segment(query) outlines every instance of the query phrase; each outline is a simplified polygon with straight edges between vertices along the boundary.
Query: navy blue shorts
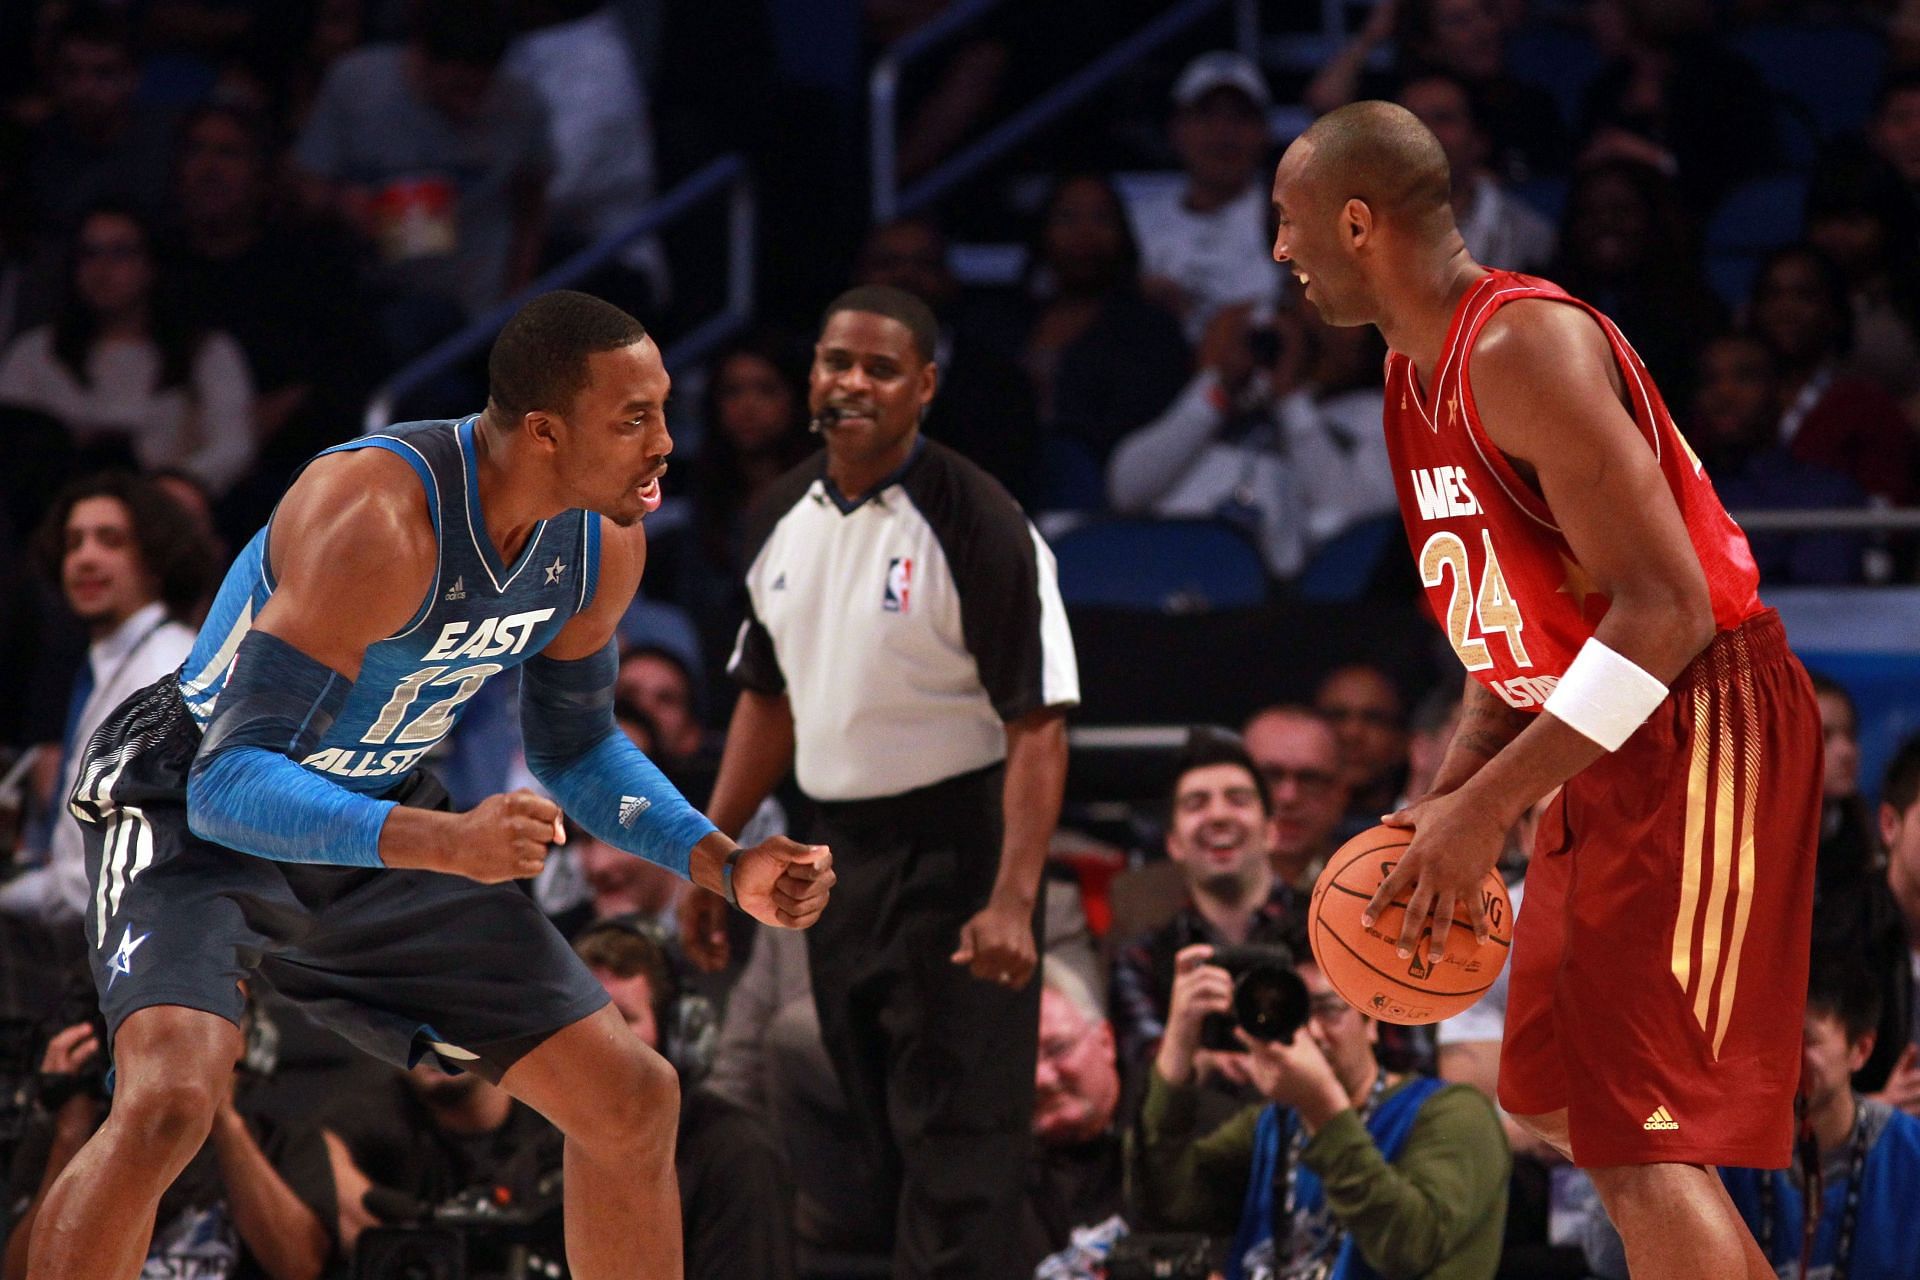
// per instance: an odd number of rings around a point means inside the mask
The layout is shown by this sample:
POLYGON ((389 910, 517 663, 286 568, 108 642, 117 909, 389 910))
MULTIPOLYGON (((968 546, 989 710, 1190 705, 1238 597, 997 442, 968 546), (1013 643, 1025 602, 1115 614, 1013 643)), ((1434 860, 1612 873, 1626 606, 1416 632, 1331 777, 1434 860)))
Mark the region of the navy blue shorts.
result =
MULTIPOLYGON (((493 1081, 551 1034, 607 1004, 603 989, 521 887, 426 871, 349 868, 274 861, 202 841, 188 828, 185 796, 188 773, 201 737, 170 674, 122 703, 89 742, 72 811, 81 819, 91 891, 85 922, 93 973, 110 1033, 141 1007, 173 1004, 211 1012, 239 1025, 244 1002, 239 980, 260 978, 367 1052, 405 1068, 429 1052, 493 1081)), ((417 770, 390 798, 420 808, 447 808, 446 792, 430 775, 417 770)))

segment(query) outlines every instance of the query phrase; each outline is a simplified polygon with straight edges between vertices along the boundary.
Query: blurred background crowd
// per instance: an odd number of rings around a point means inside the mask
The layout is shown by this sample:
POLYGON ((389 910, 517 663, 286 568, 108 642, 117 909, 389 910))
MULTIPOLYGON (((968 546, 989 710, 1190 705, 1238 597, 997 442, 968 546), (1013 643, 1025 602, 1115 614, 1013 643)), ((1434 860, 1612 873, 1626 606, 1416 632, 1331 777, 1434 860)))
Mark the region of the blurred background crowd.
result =
MULTIPOLYGON (((1458 703, 1459 668, 1417 605, 1380 432, 1382 347, 1374 332, 1325 327, 1272 260, 1271 164, 1314 115, 1360 97, 1394 98, 1430 125, 1452 160, 1457 221, 1481 262, 1545 275, 1611 314, 1640 353, 1724 500, 1750 530, 1766 593, 1819 682, 1827 751, 1807 1080, 1885 1117, 1920 1115, 1920 738, 1920 253, 1920 4, 1912 0, 1048 0, 274 0, 22 0, 0 7, 0 1079, 7 1277, 25 1273, 23 1219, 106 1106, 75 886, 55 850, 79 841, 60 789, 81 728, 180 660, 221 572, 307 457, 372 425, 479 410, 486 342, 533 282, 589 289, 634 311, 660 339, 676 384, 667 506, 649 520, 649 572, 622 628, 621 723, 698 804, 707 793, 733 697, 723 667, 742 613, 744 513, 775 478, 812 454, 805 385, 819 308, 849 283, 891 283, 925 298, 941 320, 940 389, 924 428, 986 468, 1020 499, 1055 548, 1083 675, 1066 811, 1052 856, 1027 1241, 1045 1275, 1086 1275, 1124 1227, 1232 1236, 1248 1170, 1167 1159, 1168 1125, 1201 1133, 1262 1101, 1263 1081, 1194 1040, 1175 990, 1175 954, 1192 943, 1288 942, 1325 855, 1433 775, 1458 703), (1155 1074, 1191 1079, 1195 1112, 1153 1103, 1155 1074)), ((261 989, 233 1109, 164 1207, 149 1275, 416 1275, 465 1246, 475 1274, 532 1274, 555 1258, 558 1136, 477 1077, 386 1072, 261 989)), ((579 834, 532 887, 637 1028, 682 1070, 681 1166, 690 1276, 883 1275, 888 1215, 874 1212, 792 937, 741 930, 723 974, 691 965, 673 927, 682 884, 579 834)), ((1460 1131, 1497 1173, 1438 1234, 1473 1258, 1406 1257, 1400 1274, 1618 1275, 1592 1191, 1554 1155, 1490 1114, 1460 1131)), ((1434 1033, 1316 1014, 1328 1058, 1492 1091, 1499 994, 1434 1033)), ((486 689, 434 766, 464 803, 525 781, 511 689, 486 689)), ((1920 1197, 1920 1153, 1878 1175, 1920 1197)), ((1504 870, 1520 886, 1531 833, 1518 831, 1504 870)), ((791 790, 763 824, 804 829, 791 790)))

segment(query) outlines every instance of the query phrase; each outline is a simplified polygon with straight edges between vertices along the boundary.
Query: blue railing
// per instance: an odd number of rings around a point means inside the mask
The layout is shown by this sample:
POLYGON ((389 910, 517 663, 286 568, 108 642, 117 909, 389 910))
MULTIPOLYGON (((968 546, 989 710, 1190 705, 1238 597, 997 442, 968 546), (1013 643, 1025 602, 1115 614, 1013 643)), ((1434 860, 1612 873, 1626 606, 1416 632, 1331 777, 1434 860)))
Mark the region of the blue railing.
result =
POLYGON ((897 100, 900 77, 905 66, 987 15, 1004 0, 964 0, 890 47, 875 63, 869 78, 870 116, 871 213, 876 223, 917 212, 998 159, 1146 55, 1223 7, 1232 6, 1235 18, 1235 44, 1244 54, 1259 56, 1258 0, 1184 0, 1096 58, 1093 62, 985 134, 902 191, 897 170, 897 100))
POLYGON ((712 162, 651 203, 629 223, 563 260, 517 293, 480 316, 402 368, 373 393, 366 410, 365 430, 378 430, 390 424, 395 403, 441 377, 488 346, 514 312, 539 293, 574 285, 608 262, 632 241, 653 234, 724 192, 728 197, 727 297, 720 310, 662 349, 670 370, 694 363, 750 321, 754 307, 754 249, 756 208, 748 169, 742 157, 730 154, 712 162))

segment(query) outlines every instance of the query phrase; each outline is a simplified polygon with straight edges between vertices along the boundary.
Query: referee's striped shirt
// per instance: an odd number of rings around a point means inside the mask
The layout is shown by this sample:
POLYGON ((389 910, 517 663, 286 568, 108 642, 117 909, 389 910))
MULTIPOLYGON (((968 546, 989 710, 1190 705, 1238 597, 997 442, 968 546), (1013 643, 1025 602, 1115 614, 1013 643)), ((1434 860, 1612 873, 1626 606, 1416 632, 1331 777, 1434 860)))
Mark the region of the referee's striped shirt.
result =
POLYGON ((789 696, 795 724, 797 779, 804 793, 819 801, 845 801, 895 795, 996 763, 1006 756, 1004 723, 1044 708, 1069 708, 1080 701, 1077 668, 1052 554, 1011 496, 988 474, 952 450, 922 436, 906 464, 862 499, 850 503, 826 476, 824 454, 808 460, 780 479, 757 507, 751 526, 748 611, 727 667, 745 689, 789 696))

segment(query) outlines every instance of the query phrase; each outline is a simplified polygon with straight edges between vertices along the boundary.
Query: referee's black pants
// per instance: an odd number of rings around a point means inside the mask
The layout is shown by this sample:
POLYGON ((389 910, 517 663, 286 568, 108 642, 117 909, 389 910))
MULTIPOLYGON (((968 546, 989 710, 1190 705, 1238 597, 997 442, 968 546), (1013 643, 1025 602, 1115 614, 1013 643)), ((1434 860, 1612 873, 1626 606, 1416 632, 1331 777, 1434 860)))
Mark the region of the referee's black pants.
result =
MULTIPOLYGON (((819 841, 832 845, 838 878, 828 908, 806 934, 811 978, 825 1043, 855 1113, 863 1120, 884 1188, 898 1188, 893 1275, 898 1280, 1005 1280, 1016 1273, 1019 1215, 1029 1157, 1041 984, 1038 972, 1020 992, 976 978, 951 960, 963 924, 988 901, 1001 856, 1003 767, 995 766, 889 798, 820 804, 819 841)), ((1043 905, 1035 903, 1036 939, 1043 905)))

